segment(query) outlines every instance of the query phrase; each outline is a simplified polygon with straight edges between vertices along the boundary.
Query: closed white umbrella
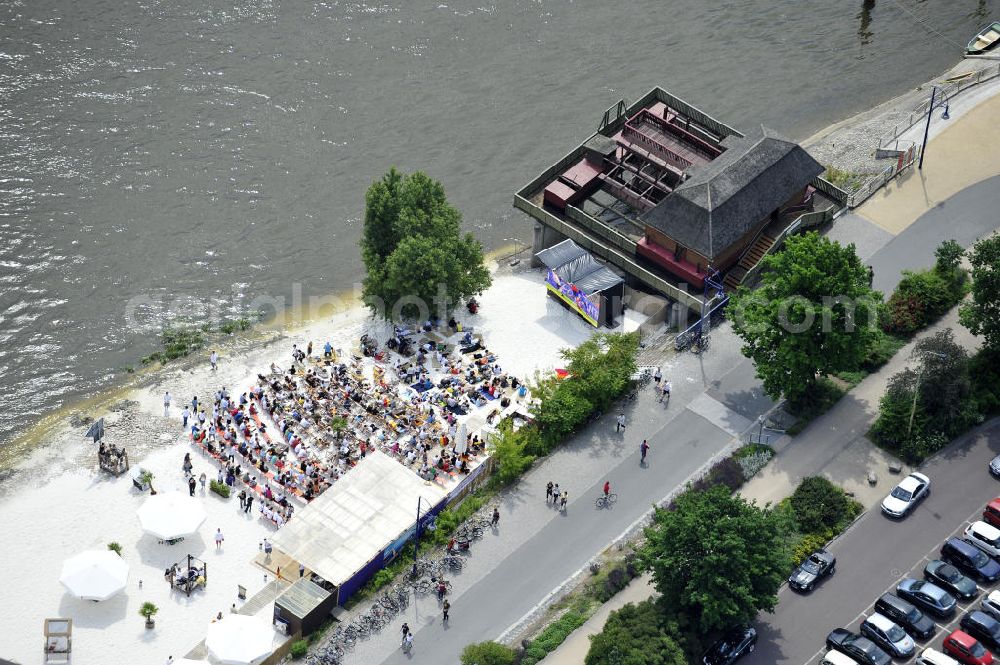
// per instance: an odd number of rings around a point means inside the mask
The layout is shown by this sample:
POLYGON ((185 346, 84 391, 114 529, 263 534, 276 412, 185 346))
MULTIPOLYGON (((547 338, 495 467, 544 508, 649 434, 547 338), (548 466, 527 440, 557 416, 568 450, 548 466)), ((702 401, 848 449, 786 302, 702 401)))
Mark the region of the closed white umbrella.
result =
POLYGON ((60 582, 74 595, 80 598, 98 601, 107 600, 124 589, 128 582, 129 566, 119 555, 109 550, 101 551, 86 551, 72 557, 64 562, 60 582))
POLYGON ((455 452, 460 455, 465 453, 468 448, 468 436, 466 424, 463 422, 460 426, 456 437, 455 452))
POLYGON ((198 500, 178 492, 168 492, 149 497, 136 513, 144 531, 163 540, 170 540, 193 534, 206 519, 206 514, 198 500))
POLYGON ((228 614, 222 619, 209 625, 205 642, 210 657, 221 665, 256 665, 272 654, 273 628, 262 620, 255 617, 237 614, 228 614))

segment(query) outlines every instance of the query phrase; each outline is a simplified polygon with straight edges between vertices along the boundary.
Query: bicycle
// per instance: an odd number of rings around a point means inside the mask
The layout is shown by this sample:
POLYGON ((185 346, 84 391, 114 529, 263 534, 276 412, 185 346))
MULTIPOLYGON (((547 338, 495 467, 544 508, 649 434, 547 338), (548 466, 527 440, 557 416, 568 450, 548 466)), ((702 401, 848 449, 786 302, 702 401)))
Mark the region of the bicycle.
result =
POLYGON ((441 559, 443 565, 453 571, 461 571, 465 562, 463 558, 451 555, 447 555, 441 559))
POLYGON ((698 335, 691 345, 692 352, 699 354, 703 353, 708 350, 710 346, 711 339, 710 334, 704 333, 698 335))
POLYGON ((595 504, 596 508, 601 509, 608 507, 614 504, 617 500, 617 494, 611 493, 607 495, 601 495, 596 499, 595 504))

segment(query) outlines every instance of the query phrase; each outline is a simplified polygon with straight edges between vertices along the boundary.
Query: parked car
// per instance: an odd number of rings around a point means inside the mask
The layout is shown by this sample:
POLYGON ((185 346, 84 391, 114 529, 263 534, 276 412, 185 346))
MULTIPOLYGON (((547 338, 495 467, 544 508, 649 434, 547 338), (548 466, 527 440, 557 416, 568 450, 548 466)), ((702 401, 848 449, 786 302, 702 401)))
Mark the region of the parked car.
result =
POLYGON ((955 613, 956 603, 956 598, 943 589, 929 582, 908 578, 904 578, 897 587, 897 593, 903 598, 915 604, 925 610, 939 617, 950 617, 955 613))
POLYGON ((927 648, 918 655, 915 661, 915 665, 961 665, 954 658, 932 648, 927 648))
POLYGON ((995 648, 1000 647, 1000 622, 994 616, 982 611, 976 610, 966 614, 961 621, 962 630, 982 642, 990 648, 995 648))
POLYGON ((912 638, 905 632, 903 628, 886 617, 878 613, 874 613, 863 621, 860 627, 860 633, 894 657, 907 658, 912 655, 915 649, 915 644, 912 638))
POLYGON ((1000 529, 980 520, 972 523, 966 530, 964 534, 966 540, 978 547, 992 557, 996 557, 1000 556, 1000 529))
POLYGON ((975 582, 962 574, 957 568, 941 560, 933 560, 925 566, 924 574, 927 580, 944 589, 961 599, 971 599, 978 593, 978 588, 975 582))
POLYGON ((983 520, 994 526, 1000 527, 1000 497, 997 497, 988 503, 983 512, 983 520))
POLYGON ((981 607, 983 611, 997 619, 1000 620, 1000 590, 996 590, 989 593, 981 602, 981 607))
POLYGON ((827 648, 843 652, 861 665, 888 665, 892 662, 889 655, 870 640, 843 628, 839 628, 831 631, 826 640, 827 648))
POLYGON ((993 656, 987 649, 974 638, 961 630, 956 630, 946 637, 943 644, 944 651, 965 665, 991 665, 993 661, 993 656))
POLYGON ((824 656, 819 665, 858 665, 857 662, 845 654, 841 652, 833 650, 829 650, 824 656))
POLYGON ((756 629, 746 623, 732 628, 710 647, 703 657, 702 661, 704 665, 732 665, 745 655, 754 651, 758 637, 756 629))
POLYGON ((835 573, 836 560, 834 556, 824 550, 820 549, 810 555, 794 570, 788 580, 789 586, 794 589, 807 592, 811 591, 819 580, 835 573))
POLYGON ((1000 454, 991 460, 989 464, 989 469, 991 473, 994 477, 1000 478, 1000 454))
POLYGON ((914 472, 902 479, 881 504, 882 512, 891 517, 898 518, 904 517, 924 498, 930 493, 930 481, 926 475, 914 472))
POLYGON ((953 537, 948 539, 941 548, 941 557, 964 573, 974 578, 987 583, 992 583, 1000 579, 1000 563, 994 560, 972 544, 962 539, 953 537))
POLYGON ((920 639, 925 639, 933 635, 936 629, 935 623, 919 609, 912 604, 891 593, 884 593, 876 602, 874 606, 875 611, 890 619, 901 626, 913 637, 920 639))

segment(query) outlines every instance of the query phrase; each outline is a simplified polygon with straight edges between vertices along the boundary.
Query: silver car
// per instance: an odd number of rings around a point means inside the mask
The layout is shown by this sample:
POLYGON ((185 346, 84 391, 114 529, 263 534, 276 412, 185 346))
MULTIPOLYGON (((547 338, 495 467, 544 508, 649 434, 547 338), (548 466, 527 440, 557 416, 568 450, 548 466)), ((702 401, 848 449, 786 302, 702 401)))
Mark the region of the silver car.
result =
POLYGON ((930 493, 930 481, 926 475, 914 472, 902 480, 883 501, 881 505, 882 512, 891 517, 899 518, 904 517, 915 507, 917 503, 930 493))
POLYGON ((898 625, 879 613, 874 613, 861 624, 860 633, 865 636, 892 655, 896 657, 907 658, 915 651, 915 644, 912 638, 898 625))
POLYGON ((1000 590, 993 590, 981 600, 981 607, 983 611, 1000 621, 1000 590))

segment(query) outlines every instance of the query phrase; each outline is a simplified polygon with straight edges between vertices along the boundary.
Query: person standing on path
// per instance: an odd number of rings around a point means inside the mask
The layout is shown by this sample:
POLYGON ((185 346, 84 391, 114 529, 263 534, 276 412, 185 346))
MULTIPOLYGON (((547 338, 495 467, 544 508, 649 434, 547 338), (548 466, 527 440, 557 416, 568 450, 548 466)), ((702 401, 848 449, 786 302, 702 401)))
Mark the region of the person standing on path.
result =
POLYGON ((553 497, 553 485, 552 481, 549 481, 546 486, 546 503, 548 504, 553 497))
POLYGON ((609 496, 610 492, 610 483, 611 482, 607 481, 604 484, 603 489, 604 497, 606 498, 609 496))
POLYGON ((616 433, 625 431, 626 426, 626 422, 624 413, 620 413, 617 418, 616 429, 616 433))
POLYGON ((558 483, 555 483, 553 489, 553 504, 552 502, 553 507, 558 507, 558 503, 561 495, 558 483))
POLYGON ((300 579, 304 577, 305 568, 304 564, 300 563, 299 566, 299 575, 300 579))
POLYGON ((560 510, 565 511, 568 499, 568 491, 563 491, 561 496, 560 503, 560 510))
POLYGON ((190 416, 190 411, 186 405, 182 413, 182 428, 186 429, 187 427, 190 416))
POLYGON ((498 507, 494 507, 491 521, 491 525, 494 529, 497 527, 500 520, 500 515, 498 507))
POLYGON ((196 482, 195 476, 191 475, 188 482, 189 488, 189 494, 192 498, 195 496, 196 482))
POLYGON ((646 460, 647 453, 649 449, 649 446, 646 439, 644 439, 640 445, 640 451, 641 455, 640 464, 644 464, 646 460))
POLYGON ((245 508, 246 502, 247 494, 245 490, 241 490, 238 496, 241 512, 245 508))
POLYGON ((169 417, 169 410, 172 399, 169 391, 166 391, 163 398, 164 413, 164 417, 169 417))
POLYGON ((216 371, 219 357, 217 351, 213 350, 210 355, 210 363, 212 371, 216 371))
POLYGON ((199 477, 199 481, 201 488, 202 492, 204 492, 206 488, 207 481, 207 477, 205 473, 203 473, 205 472, 201 473, 199 477))
POLYGON ((662 379, 662 372, 660 367, 658 366, 655 371, 653 378, 656 385, 659 386, 662 379))
POLYGON ((222 531, 221 533, 221 528, 217 528, 214 538, 216 546, 217 551, 221 549, 222 544, 224 541, 224 537, 222 531))
POLYGON ((443 616, 443 622, 448 622, 449 620, 450 603, 446 598, 442 606, 443 616))

